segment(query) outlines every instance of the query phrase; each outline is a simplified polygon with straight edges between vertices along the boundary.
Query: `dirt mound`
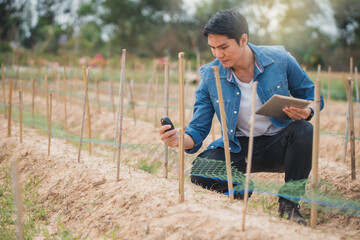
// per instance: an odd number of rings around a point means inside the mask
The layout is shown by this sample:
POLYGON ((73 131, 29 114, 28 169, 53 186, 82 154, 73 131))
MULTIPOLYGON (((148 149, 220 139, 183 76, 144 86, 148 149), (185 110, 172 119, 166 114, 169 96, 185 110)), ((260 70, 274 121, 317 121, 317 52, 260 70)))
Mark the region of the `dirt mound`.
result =
MULTIPOLYGON (((237 201, 231 205, 226 196, 207 191, 185 181, 185 203, 178 204, 178 180, 160 178, 122 163, 120 174, 121 178, 119 182, 115 181, 116 167, 115 163, 95 154, 91 156, 84 150, 82 154, 82 163, 77 163, 77 149, 72 145, 62 140, 53 139, 51 156, 47 156, 47 139, 29 128, 25 128, 24 143, 20 145, 16 136, 8 138, 5 120, 0 119, 0 138, 1 166, 8 164, 8 159, 13 156, 19 160, 21 178, 24 183, 31 177, 39 182, 39 190, 38 202, 46 209, 49 222, 47 226, 50 234, 56 233, 60 223, 77 235, 89 239, 207 239, 345 239, 345 236, 359 236, 358 228, 354 227, 354 221, 359 222, 357 218, 350 219, 350 225, 341 229, 333 227, 345 220, 338 217, 332 222, 318 226, 318 231, 279 218, 274 214, 268 214, 254 207, 249 207, 246 222, 246 232, 241 232, 243 201, 237 201)), ((335 171, 338 165, 325 165, 322 171, 335 171)), ((280 178, 282 174, 262 176, 280 178)), ((358 183, 349 187, 359 187, 358 183)), ((45 239, 42 235, 37 239, 45 239)))

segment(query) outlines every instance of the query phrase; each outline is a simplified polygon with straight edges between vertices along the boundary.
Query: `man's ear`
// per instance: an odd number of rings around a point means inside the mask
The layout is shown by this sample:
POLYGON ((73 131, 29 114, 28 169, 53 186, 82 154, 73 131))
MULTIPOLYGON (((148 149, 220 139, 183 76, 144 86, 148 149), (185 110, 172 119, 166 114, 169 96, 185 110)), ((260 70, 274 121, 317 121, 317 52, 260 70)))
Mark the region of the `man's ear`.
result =
POLYGON ((246 33, 245 33, 241 36, 240 41, 240 45, 242 46, 247 44, 248 42, 248 37, 246 33))

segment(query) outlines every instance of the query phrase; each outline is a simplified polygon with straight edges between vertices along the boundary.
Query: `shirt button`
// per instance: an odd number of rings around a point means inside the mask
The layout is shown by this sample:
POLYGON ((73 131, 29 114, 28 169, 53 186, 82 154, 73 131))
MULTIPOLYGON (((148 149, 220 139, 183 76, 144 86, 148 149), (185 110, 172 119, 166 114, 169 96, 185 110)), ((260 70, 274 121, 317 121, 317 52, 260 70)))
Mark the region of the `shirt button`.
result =
POLYGON ((234 111, 234 114, 238 113, 236 112, 238 111, 234 111))
POLYGON ((211 148, 214 148, 214 146, 211 146, 211 148))
POLYGON ((231 150, 231 147, 229 147, 229 150, 231 150))
POLYGON ((277 86, 278 90, 280 87, 281 86, 277 86))
POLYGON ((239 95, 241 93, 237 92, 236 94, 239 95))
POLYGON ((232 133, 233 131, 231 128, 230 132, 232 133))
POLYGON ((216 100, 217 103, 219 103, 219 100, 216 100))

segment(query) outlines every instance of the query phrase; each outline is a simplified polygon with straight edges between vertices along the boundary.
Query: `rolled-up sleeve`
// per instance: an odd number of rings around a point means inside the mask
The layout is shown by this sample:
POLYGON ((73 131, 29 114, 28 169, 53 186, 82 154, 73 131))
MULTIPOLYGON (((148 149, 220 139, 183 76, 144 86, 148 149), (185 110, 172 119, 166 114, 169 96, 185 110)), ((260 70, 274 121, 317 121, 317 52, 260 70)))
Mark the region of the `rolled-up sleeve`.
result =
MULTIPOLYGON (((294 57, 289 54, 288 53, 287 60, 287 76, 289 84, 289 90, 292 96, 298 98, 310 100, 314 100, 314 96, 315 88, 313 83, 306 73, 301 68, 294 57)), ((320 108, 323 109, 324 105, 323 97, 321 95, 321 101, 320 108)))

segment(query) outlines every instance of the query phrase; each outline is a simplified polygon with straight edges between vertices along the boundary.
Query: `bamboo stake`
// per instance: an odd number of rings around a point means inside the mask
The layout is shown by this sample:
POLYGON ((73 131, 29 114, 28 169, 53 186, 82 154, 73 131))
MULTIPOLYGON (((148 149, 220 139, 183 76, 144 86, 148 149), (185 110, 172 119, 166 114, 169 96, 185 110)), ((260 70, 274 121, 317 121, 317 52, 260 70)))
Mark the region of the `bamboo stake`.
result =
MULTIPOLYGON (((164 83, 164 98, 165 96, 164 103, 164 115, 167 116, 168 116, 168 111, 169 93, 169 63, 167 62, 165 62, 165 69, 164 76, 165 74, 164 83)), ((165 170, 164 177, 167 178, 168 178, 168 146, 165 144, 164 143, 165 149, 165 157, 164 166, 165 170)))
POLYGON ((156 78, 155 91, 155 101, 154 105, 155 109, 154 124, 155 129, 157 127, 159 123, 157 113, 157 104, 158 92, 159 78, 158 74, 156 74, 156 78))
POLYGON ((54 91, 50 90, 50 103, 49 107, 48 124, 48 156, 50 156, 51 139, 51 130, 52 128, 51 124, 52 120, 52 98, 53 92, 54 91))
MULTIPOLYGON (((120 108, 121 104, 121 98, 123 93, 123 89, 121 88, 122 84, 122 73, 124 69, 121 69, 120 78, 119 90, 118 97, 118 101, 116 114, 115 129, 114 137, 113 148, 113 161, 115 161, 117 149, 117 138, 119 123, 120 108)), ((122 61, 124 60, 123 57, 124 57, 122 54, 122 61)), ((115 179, 118 180, 118 177, 115 179)))
POLYGON ((8 110, 8 137, 12 136, 11 135, 11 114, 12 108, 11 110, 12 106, 12 93, 13 83, 13 79, 10 79, 9 93, 8 110))
POLYGON ((10 160, 11 164, 13 189, 14 203, 16 211, 16 223, 17 239, 22 240, 24 239, 24 235, 23 216, 23 200, 21 186, 20 180, 19 176, 18 163, 16 158, 12 157, 10 160))
POLYGON ((135 102, 133 96, 133 92, 132 94, 133 90, 134 81, 132 78, 129 83, 129 92, 130 100, 130 104, 132 108, 133 112, 134 125, 136 125, 136 117, 135 102))
POLYGON ((2 80, 3 99, 4 103, 4 109, 5 119, 7 118, 6 103, 6 95, 5 84, 5 80, 4 67, 2 62, 1 66, 2 80))
POLYGON ((224 149, 225 153, 226 164, 228 183, 228 189, 230 202, 233 202, 234 198, 233 184, 232 179, 231 164, 231 160, 229 144, 229 140, 228 140, 226 119, 224 105, 222 91, 219 74, 217 65, 212 67, 215 76, 217 89, 219 104, 220 109, 221 121, 223 132, 224 149))
POLYGON ((253 151, 253 136, 255 121, 254 114, 255 116, 255 104, 256 94, 257 96, 256 90, 258 82, 254 82, 253 84, 252 99, 251 116, 249 121, 250 127, 250 132, 248 148, 247 164, 246 171, 246 179, 244 193, 244 199, 243 216, 242 227, 242 231, 245 231, 245 223, 247 204, 249 192, 249 182, 251 170, 253 151))
MULTIPOLYGON (((124 92, 125 72, 125 67, 126 67, 125 63, 126 57, 126 49, 123 49, 122 52, 122 66, 120 82, 119 91, 119 102, 121 99, 121 109, 120 126, 120 130, 118 144, 118 150, 117 169, 117 176, 116 180, 119 181, 120 179, 120 161, 121 153, 122 133, 123 116, 123 112, 124 106, 123 108, 124 102, 124 92)), ((117 120, 118 118, 120 104, 120 101, 118 105, 117 116, 117 120)), ((117 126, 116 127, 116 131, 117 133, 117 126)), ((116 123, 117 124, 118 126, 118 123, 116 123)), ((116 137, 116 133, 115 134, 116 137)))
POLYGON ((355 140, 354 123, 353 104, 353 100, 352 102, 353 96, 353 83, 351 77, 350 77, 346 80, 348 80, 348 90, 349 116, 350 136, 350 140, 351 160, 351 177, 354 181, 356 178, 355 153, 355 140))
MULTIPOLYGON (((88 67, 88 71, 87 76, 86 85, 84 97, 83 109, 82 124, 81 128, 80 141, 78 153, 78 163, 80 163, 81 150, 82 144, 83 132, 84 122, 86 110, 87 96, 88 86, 90 71, 90 67, 88 67)), ((83 68, 85 68, 84 66, 83 68)))
POLYGON ((99 94, 99 83, 97 78, 95 79, 96 83, 96 92, 97 102, 98 108, 98 112, 101 113, 100 99, 99 94))
MULTIPOLYGON (((345 136, 344 145, 344 152, 343 159, 344 163, 346 162, 347 152, 347 147, 349 140, 349 124, 350 118, 349 114, 350 102, 348 101, 347 111, 346 122, 345 136)), ((346 78, 343 77, 343 80, 347 97, 349 99, 348 83, 346 79, 346 78)), ((353 61, 352 56, 350 59, 350 79, 352 75, 353 61)))
POLYGON ((330 103, 331 95, 331 68, 329 65, 328 70, 328 93, 327 100, 328 98, 328 103, 330 103))
POLYGON ((87 96, 86 97, 86 102, 88 126, 88 132, 89 140, 88 144, 89 148, 89 152, 90 154, 92 153, 91 136, 91 120, 90 109, 88 93, 89 77, 86 76, 86 71, 85 66, 83 66, 83 70, 84 88, 86 89, 85 92, 87 96))
POLYGON ((34 111, 35 103, 34 99, 35 91, 35 83, 34 79, 31 79, 32 87, 32 124, 33 122, 32 126, 33 128, 35 127, 34 118, 34 111))
POLYGON ((179 137, 180 138, 179 143, 179 164, 178 162, 179 168, 179 203, 185 202, 184 201, 184 146, 185 122, 184 95, 184 73, 185 69, 184 62, 184 54, 185 53, 181 52, 178 55, 179 67, 178 71, 179 77, 179 114, 180 118, 179 137))
POLYGON ((314 99, 315 103, 314 116, 315 119, 314 124, 313 136, 312 163, 312 184, 311 182, 312 194, 311 215, 310 224, 311 228, 315 229, 317 221, 317 205, 315 202, 316 196, 316 192, 318 185, 318 167, 319 147, 319 143, 320 121, 320 79, 318 78, 315 82, 315 95, 314 99))
POLYGON ((67 99, 66 97, 67 93, 66 78, 66 68, 64 65, 64 74, 63 78, 64 84, 64 123, 66 135, 67 135, 68 131, 67 122, 67 99))

